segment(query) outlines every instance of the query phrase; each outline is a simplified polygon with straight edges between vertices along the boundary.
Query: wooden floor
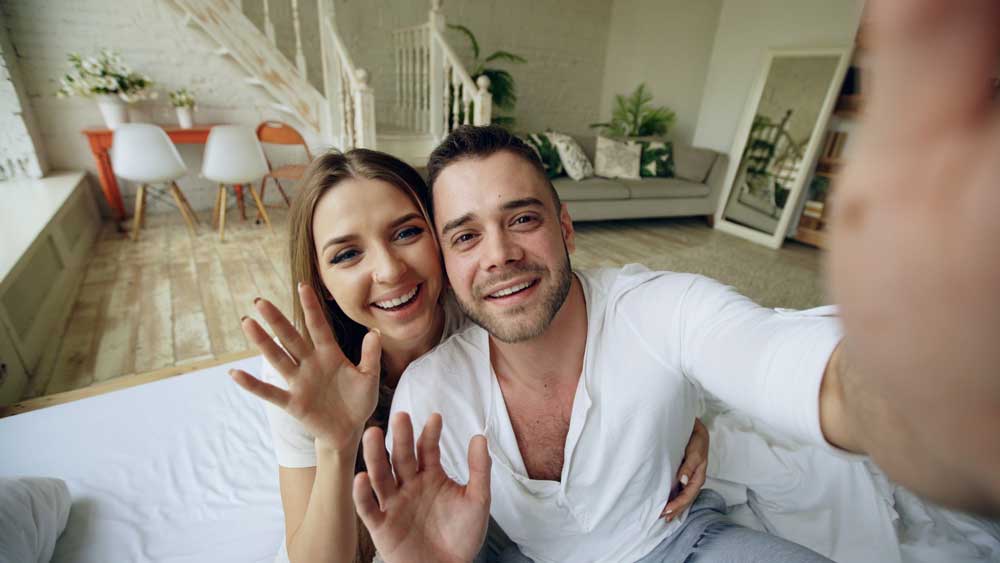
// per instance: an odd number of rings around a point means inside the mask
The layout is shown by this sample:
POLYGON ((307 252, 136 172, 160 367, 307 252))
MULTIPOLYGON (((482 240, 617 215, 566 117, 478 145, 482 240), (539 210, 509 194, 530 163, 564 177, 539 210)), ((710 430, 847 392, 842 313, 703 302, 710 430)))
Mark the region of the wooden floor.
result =
MULTIPOLYGON (((97 243, 63 338, 52 376, 48 381, 32 381, 26 399, 100 384, 116 377, 187 365, 195 366, 251 349, 238 324, 242 315, 256 316, 251 302, 258 296, 269 298, 285 311, 290 311, 291 288, 287 254, 287 214, 284 208, 269 209, 274 227, 273 233, 252 220, 240 221, 236 212, 228 222, 225 243, 208 226, 207 213, 199 216, 201 223, 197 237, 190 237, 179 214, 150 215, 136 243, 107 223, 97 243)), ((574 267, 614 266, 636 261, 654 268, 672 266, 658 262, 664 256, 682 257, 694 248, 703 254, 722 251, 760 264, 763 260, 779 278, 785 272, 804 277, 809 284, 819 277, 821 252, 793 243, 775 252, 708 228, 703 219, 675 219, 578 224, 574 267)))

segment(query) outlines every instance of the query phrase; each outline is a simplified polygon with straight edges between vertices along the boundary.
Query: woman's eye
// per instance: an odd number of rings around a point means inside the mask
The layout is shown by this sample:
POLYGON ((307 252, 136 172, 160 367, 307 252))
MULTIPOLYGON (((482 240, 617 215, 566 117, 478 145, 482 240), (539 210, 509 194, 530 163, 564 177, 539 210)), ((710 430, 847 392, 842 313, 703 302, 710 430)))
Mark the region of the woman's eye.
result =
POLYGON ((403 229, 397 234, 397 239, 406 239, 415 237, 422 233, 423 229, 415 226, 411 226, 403 229))
POLYGON ((331 263, 334 264, 338 264, 356 257, 359 253, 358 251, 353 249, 348 249, 350 250, 345 250, 338 253, 332 258, 331 263))

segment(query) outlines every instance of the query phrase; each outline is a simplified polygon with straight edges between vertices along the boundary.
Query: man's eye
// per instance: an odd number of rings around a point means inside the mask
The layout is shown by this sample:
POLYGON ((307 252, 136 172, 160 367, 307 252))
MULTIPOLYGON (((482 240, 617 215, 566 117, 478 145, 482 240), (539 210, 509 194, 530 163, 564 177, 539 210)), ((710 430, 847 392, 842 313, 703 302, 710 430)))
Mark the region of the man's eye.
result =
POLYGON ((523 215, 518 217, 514 219, 514 224, 524 224, 536 221, 536 217, 529 215, 523 215))
POLYGON ((415 226, 411 226, 403 229, 397 234, 397 239, 406 239, 415 237, 423 233, 423 229, 415 226))
POLYGON ((474 238, 474 233, 464 233, 459 235, 454 239, 454 243, 461 244, 470 241, 474 238))
POLYGON ((351 259, 359 255, 358 251, 353 249, 349 249, 336 254, 331 261, 332 264, 338 264, 351 259))

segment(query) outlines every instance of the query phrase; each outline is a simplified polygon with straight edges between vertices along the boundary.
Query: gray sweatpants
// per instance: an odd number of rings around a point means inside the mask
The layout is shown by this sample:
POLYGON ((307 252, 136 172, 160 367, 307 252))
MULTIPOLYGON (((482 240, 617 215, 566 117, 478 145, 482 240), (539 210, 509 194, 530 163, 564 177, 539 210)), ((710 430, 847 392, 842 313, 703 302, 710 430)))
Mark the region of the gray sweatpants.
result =
MULTIPOLYGON (((726 504, 720 494, 705 488, 694 502, 682 529, 667 538, 637 563, 788 563, 793 562, 816 563, 832 563, 830 559, 802 546, 770 534, 756 531, 733 523, 726 515, 726 504)), ((532 563, 491 519, 486 541, 475 563, 532 563)))

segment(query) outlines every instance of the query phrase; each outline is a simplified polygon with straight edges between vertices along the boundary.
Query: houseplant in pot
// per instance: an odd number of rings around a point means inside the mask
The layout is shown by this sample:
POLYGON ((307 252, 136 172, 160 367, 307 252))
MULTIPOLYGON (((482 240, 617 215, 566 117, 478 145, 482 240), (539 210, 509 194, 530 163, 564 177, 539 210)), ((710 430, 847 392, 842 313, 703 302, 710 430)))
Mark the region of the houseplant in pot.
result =
POLYGON ((125 64, 118 53, 104 49, 98 55, 85 58, 76 53, 69 53, 68 60, 71 70, 60 79, 61 86, 57 93, 58 97, 80 96, 96 99, 107 128, 113 129, 120 124, 128 121, 127 105, 143 100, 156 98, 156 92, 152 90, 153 82, 148 76, 134 71, 125 64))
POLYGON ((528 61, 519 55, 503 50, 498 50, 481 59, 479 43, 476 37, 470 29, 462 25, 449 23, 448 28, 464 35, 468 41, 472 50, 472 59, 470 77, 475 83, 479 76, 485 76, 490 80, 489 87, 493 104, 498 109, 508 114, 499 116, 497 111, 492 117, 492 123, 509 128, 513 126, 514 122, 513 112, 517 101, 517 94, 513 76, 507 70, 490 65, 502 61, 521 64, 528 61))
POLYGON ((673 111, 665 107, 653 107, 651 103, 653 99, 652 95, 646 88, 645 84, 641 83, 629 96, 616 95, 611 121, 591 124, 590 127, 602 130, 603 133, 616 137, 665 136, 673 124, 676 117, 673 111))
POLYGON ((186 88, 183 88, 170 92, 170 97, 171 105, 176 109, 178 121, 181 128, 188 129, 193 128, 193 114, 195 106, 195 100, 192 93, 186 88))

